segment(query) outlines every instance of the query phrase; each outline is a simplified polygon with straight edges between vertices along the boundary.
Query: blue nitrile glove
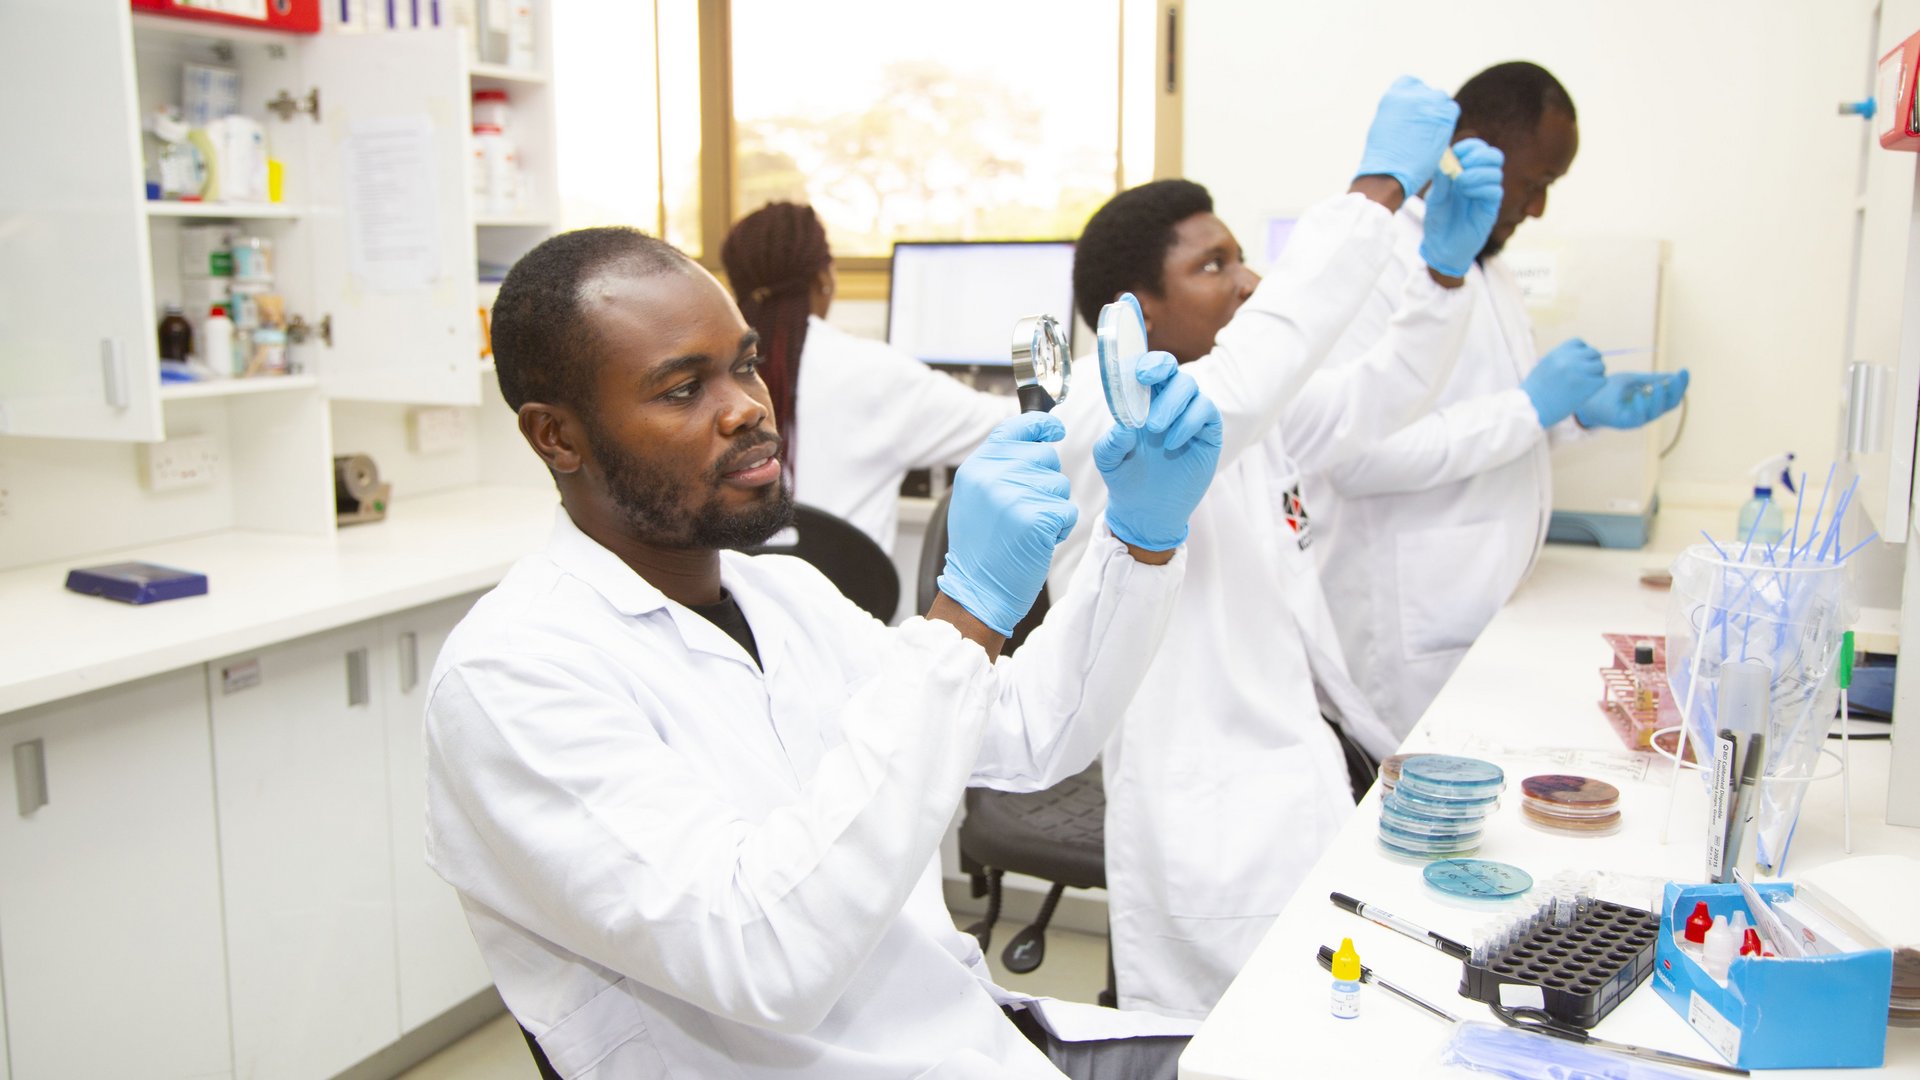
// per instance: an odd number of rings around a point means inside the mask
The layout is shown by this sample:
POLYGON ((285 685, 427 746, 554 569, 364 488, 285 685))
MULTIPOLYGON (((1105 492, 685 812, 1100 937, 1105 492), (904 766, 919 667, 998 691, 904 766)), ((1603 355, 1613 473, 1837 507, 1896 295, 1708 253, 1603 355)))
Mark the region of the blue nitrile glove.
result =
POLYGON ((1212 481, 1222 448, 1222 418, 1215 404, 1200 391, 1192 376, 1180 370, 1171 353, 1153 352, 1144 357, 1136 373, 1140 382, 1153 388, 1153 398, 1145 427, 1135 430, 1116 423, 1093 447, 1093 458, 1110 493, 1106 517, 1115 537, 1145 550, 1162 551, 1177 547, 1188 536, 1188 519, 1212 481))
POLYGON ((1676 373, 1615 373, 1607 376, 1601 389, 1574 410, 1574 416, 1582 426, 1633 429, 1647 424, 1677 406, 1684 397, 1689 381, 1689 372, 1684 369, 1676 373))
POLYGON ((1477 138, 1464 139, 1453 147, 1463 170, 1456 179, 1435 171, 1428 200, 1420 257, 1439 274, 1462 279, 1486 243, 1498 215, 1503 196, 1502 175, 1505 154, 1477 138))
POLYGON ((1563 420, 1601 389, 1606 379, 1604 361, 1599 353, 1581 339, 1573 338, 1562 343, 1542 357, 1521 384, 1531 401, 1543 427, 1549 428, 1563 420))
POLYGON ((1414 195, 1432 179, 1440 157, 1452 138, 1460 107, 1447 95, 1410 76, 1401 76, 1385 91, 1369 129, 1357 176, 1390 175, 1400 183, 1406 196, 1414 195))
POLYGON ((1068 536, 1078 519, 1078 510, 1068 499, 1070 487, 1052 443, 1065 437, 1063 422, 1048 413, 1029 412, 1001 422, 957 470, 948 511, 949 546, 937 589, 1004 637, 1028 613, 1044 584, 1056 546, 1068 536))

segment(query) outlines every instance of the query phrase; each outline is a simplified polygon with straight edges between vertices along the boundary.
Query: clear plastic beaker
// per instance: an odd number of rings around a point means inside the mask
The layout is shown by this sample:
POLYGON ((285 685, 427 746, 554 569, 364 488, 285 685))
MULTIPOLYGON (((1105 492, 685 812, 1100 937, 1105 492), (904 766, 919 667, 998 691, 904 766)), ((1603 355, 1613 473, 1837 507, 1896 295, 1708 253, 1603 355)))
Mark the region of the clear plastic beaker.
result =
MULTIPOLYGON (((1684 550, 1673 564, 1667 623, 1667 677, 1697 761, 1712 762, 1718 724, 1720 671, 1723 664, 1756 659, 1772 669, 1764 762, 1753 826, 1755 863, 1762 872, 1775 874, 1785 858, 1801 802, 1837 710, 1838 692, 1835 670, 1843 633, 1858 618, 1848 567, 1806 560, 1788 562, 1785 548, 1751 545, 1744 557, 1726 556, 1704 543, 1684 550)), ((1712 783, 1711 769, 1701 769, 1703 783, 1712 783)))

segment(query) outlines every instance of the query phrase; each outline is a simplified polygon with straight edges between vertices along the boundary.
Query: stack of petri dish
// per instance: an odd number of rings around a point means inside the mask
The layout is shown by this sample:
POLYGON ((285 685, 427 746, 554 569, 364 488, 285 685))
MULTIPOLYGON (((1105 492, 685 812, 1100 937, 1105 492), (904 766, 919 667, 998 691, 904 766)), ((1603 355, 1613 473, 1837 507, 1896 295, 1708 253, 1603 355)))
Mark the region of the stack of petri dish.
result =
POLYGON ((1471 854, 1479 848, 1485 819, 1494 811, 1504 784, 1503 770, 1487 761, 1450 755, 1424 754, 1404 757, 1396 785, 1383 797, 1378 839, 1385 852, 1401 857, 1422 860, 1450 858, 1471 854))
POLYGON ((1523 819, 1530 825, 1549 832, 1587 836, 1603 836, 1619 831, 1622 819, 1618 805, 1620 793, 1617 787, 1603 780, 1567 774, 1544 774, 1529 777, 1521 782, 1523 801, 1521 807, 1523 819))

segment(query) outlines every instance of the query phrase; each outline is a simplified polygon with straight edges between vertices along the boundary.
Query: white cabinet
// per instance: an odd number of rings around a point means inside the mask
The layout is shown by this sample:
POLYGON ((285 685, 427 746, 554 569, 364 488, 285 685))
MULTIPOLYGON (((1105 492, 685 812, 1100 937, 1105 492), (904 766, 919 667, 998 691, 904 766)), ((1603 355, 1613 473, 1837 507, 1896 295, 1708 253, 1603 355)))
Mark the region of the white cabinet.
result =
POLYGON ((68 1077, 204 1078, 233 1075, 228 1040, 228 1005, 204 674, 197 666, 15 714, 0 721, 0 824, 0 977, 4 984, 8 1059, 19 1080, 68 1077))
POLYGON ((0 298, 0 434, 153 442, 163 437, 156 328, 165 303, 182 303, 193 321, 205 316, 209 296, 181 273, 182 229, 202 221, 230 221, 273 243, 276 290, 309 333, 289 354, 334 397, 462 405, 479 403, 476 226, 471 203, 470 66, 461 35, 453 29, 373 35, 292 35, 130 13, 123 0, 10 0, 0 8, 0 95, 15 103, 9 134, 25 156, 0 174, 0 298), (217 64, 239 72, 242 112, 264 124, 270 155, 284 166, 284 202, 269 204, 150 202, 145 199, 142 118, 180 98, 182 63, 217 64), (308 107, 274 114, 271 101, 308 107))
POLYGON ((397 943, 400 1027, 410 1031, 492 984, 454 890, 424 862, 425 763, 422 720, 434 661, 453 628, 477 599, 469 595, 382 619, 380 638, 391 663, 385 665, 386 744, 392 829, 393 881, 397 943))
POLYGON ((0 6, 0 91, 9 102, 7 127, 12 166, 0 171, 0 431, 4 434, 149 441, 161 438, 154 306, 149 267, 128 5, 107 0, 9 0, 0 6))
POLYGON ((399 1034, 384 715, 377 692, 384 660, 375 623, 365 623, 211 663, 208 672, 225 907, 236 1076, 249 1080, 331 1077, 394 1041, 399 1034))
POLYGON ((384 401, 476 405, 480 402, 475 229, 472 212, 469 88, 463 38, 453 30, 319 38, 304 45, 307 75, 323 100, 325 121, 317 129, 311 171, 316 212, 326 215, 313 223, 316 301, 332 318, 332 343, 318 371, 329 396, 384 401), (387 190, 397 184, 418 202, 387 190))

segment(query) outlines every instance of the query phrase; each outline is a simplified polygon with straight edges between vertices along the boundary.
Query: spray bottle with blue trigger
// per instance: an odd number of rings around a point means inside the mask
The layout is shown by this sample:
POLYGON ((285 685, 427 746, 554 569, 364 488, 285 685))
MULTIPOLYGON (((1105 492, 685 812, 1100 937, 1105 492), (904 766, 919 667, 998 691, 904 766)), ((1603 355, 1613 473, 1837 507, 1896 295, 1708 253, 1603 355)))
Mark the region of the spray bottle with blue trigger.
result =
POLYGON ((1790 494, 1796 494, 1790 467, 1796 455, 1791 452, 1762 460, 1751 470, 1754 478, 1752 496, 1739 510, 1736 539, 1745 542, 1750 535, 1753 542, 1770 544, 1778 541, 1785 533, 1784 512, 1772 493, 1775 480, 1790 494))

